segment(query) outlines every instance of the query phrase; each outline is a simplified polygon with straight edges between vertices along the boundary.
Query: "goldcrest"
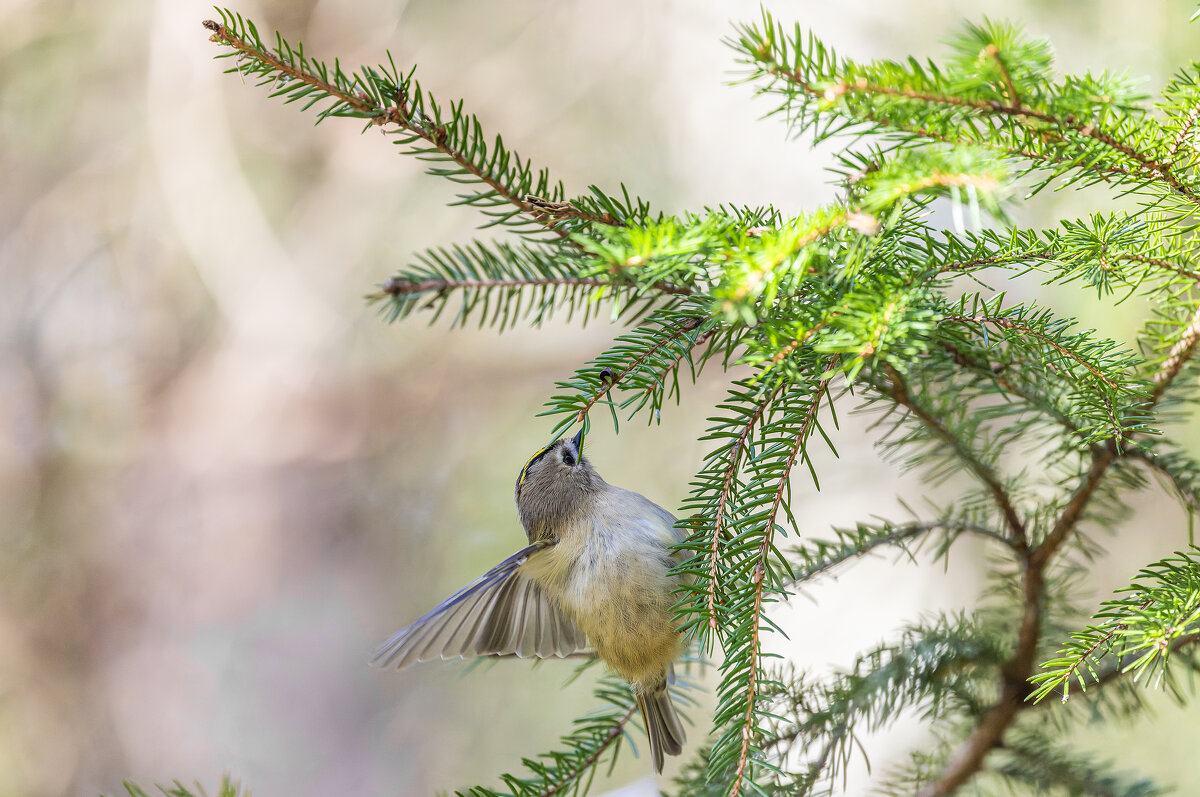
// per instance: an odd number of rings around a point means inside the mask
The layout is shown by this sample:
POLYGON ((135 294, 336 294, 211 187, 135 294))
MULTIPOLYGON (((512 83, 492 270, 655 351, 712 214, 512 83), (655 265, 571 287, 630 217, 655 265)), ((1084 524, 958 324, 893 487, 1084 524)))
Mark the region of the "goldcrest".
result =
POLYGON ((606 483, 582 454, 583 431, 573 438, 556 440, 533 455, 521 471, 515 487, 516 506, 530 544, 381 644, 371 663, 402 668, 415 662, 471 656, 567 657, 592 645, 599 658, 630 682, 644 720, 655 770, 661 772, 665 755, 680 755, 686 737, 667 690, 673 678, 673 662, 684 650, 672 609, 679 580, 669 572, 680 561, 670 547, 682 538, 672 514, 641 495, 606 483))

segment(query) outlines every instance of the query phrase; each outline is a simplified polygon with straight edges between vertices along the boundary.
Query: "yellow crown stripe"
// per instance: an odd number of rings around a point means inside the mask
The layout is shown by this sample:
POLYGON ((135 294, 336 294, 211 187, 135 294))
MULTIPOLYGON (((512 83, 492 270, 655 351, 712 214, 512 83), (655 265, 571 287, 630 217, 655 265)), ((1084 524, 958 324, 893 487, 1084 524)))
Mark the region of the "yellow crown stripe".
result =
POLYGON ((532 455, 523 468, 517 483, 518 487, 522 484, 527 475, 530 466, 540 457, 550 450, 552 444, 541 449, 532 455))

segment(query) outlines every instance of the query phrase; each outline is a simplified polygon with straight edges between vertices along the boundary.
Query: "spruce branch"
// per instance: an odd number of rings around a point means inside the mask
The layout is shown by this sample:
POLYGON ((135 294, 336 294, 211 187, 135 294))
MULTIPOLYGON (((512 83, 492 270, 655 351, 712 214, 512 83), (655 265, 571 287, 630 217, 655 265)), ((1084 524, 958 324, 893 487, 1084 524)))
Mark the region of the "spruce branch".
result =
POLYGON ((888 379, 888 386, 883 388, 896 404, 905 408, 935 435, 952 448, 955 454, 971 472, 989 491, 1006 524, 1011 543, 1019 550, 1028 549, 1029 541, 1025 522, 1017 511, 1009 495, 1009 491, 989 464, 980 459, 977 454, 936 417, 931 413, 911 394, 903 377, 890 364, 884 364, 883 370, 888 379))
MULTIPOLYGON (((1064 148, 1049 158, 1043 153, 1037 160, 1101 174, 1106 173, 1161 183, 1194 205, 1200 204, 1200 193, 1174 170, 1169 161, 1129 142, 1136 134, 1160 144, 1154 127, 1130 116, 1120 130, 1109 130, 1097 121, 1115 101, 1102 104, 1091 98, 1105 95, 1083 81, 1056 87, 1080 105, 1076 110, 1061 113, 1023 101, 1008 77, 1006 100, 987 95, 985 80, 960 72, 956 86, 949 73, 932 66, 925 70, 913 59, 905 66, 883 62, 862 66, 840 58, 810 38, 808 47, 801 46, 799 29, 791 40, 764 11, 762 27, 742 26, 740 39, 732 44, 758 74, 783 84, 783 88, 766 88, 784 94, 784 106, 790 118, 802 124, 813 124, 815 115, 840 115, 847 125, 864 122, 950 143, 972 143, 990 138, 979 131, 993 132, 987 121, 993 120, 1011 136, 1010 154, 1038 153, 1037 145, 1023 150, 1015 143, 1025 137, 1064 148), (1100 147, 1099 151, 1084 145, 1083 141, 1100 147)), ((999 32, 976 29, 972 32, 994 36, 999 32)), ((1041 83, 1046 77, 1035 72, 1030 78, 1041 83)), ((1044 84, 1038 94, 1050 95, 1050 87, 1044 84)), ((1061 101, 1063 107, 1072 107, 1071 101, 1061 101)))
POLYGON ((623 736, 625 727, 635 715, 637 708, 636 704, 629 707, 612 726, 609 730, 606 737, 572 769, 568 769, 562 772, 560 780, 547 784, 545 789, 539 793, 539 797, 551 797, 562 792, 567 788, 579 782, 580 776, 597 764, 604 753, 623 736))
POLYGON ((1109 678, 1133 672, 1135 681, 1146 673, 1165 668, 1166 659, 1173 653, 1192 646, 1200 636, 1200 560, 1195 556, 1200 549, 1193 548, 1190 553, 1179 553, 1143 568, 1118 598, 1106 602, 1095 618, 1096 624, 1074 634, 1056 658, 1048 662, 1034 680, 1038 686, 1031 699, 1037 701, 1054 692, 1066 700, 1073 679, 1085 691, 1089 685, 1083 669, 1095 684, 1100 681, 1095 664, 1108 652, 1115 652, 1115 662, 1103 676, 1109 678))
MULTIPOLYGON (((736 769, 729 791, 730 797, 737 797, 743 787, 752 750, 752 741, 757 731, 755 719, 761 686, 759 680, 761 648, 760 637, 764 587, 767 580, 768 558, 772 548, 777 516, 787 489, 792 469, 798 457, 802 456, 807 441, 814 427, 817 414, 828 387, 829 379, 822 379, 815 386, 807 413, 796 435, 775 489, 769 512, 763 524, 762 541, 759 546, 751 580, 753 587, 753 607, 749 616, 751 635, 749 647, 751 657, 745 691, 746 713, 742 721, 741 747, 738 753, 736 769)), ((825 362, 825 371, 830 371, 835 366, 837 358, 831 358, 825 362)))
POLYGON ((877 548, 897 548, 911 558, 915 555, 920 542, 936 531, 946 532, 947 538, 941 549, 946 550, 955 537, 961 534, 970 534, 994 541, 1009 549, 1015 549, 1015 544, 1009 536, 989 527, 963 520, 947 518, 937 520, 895 524, 886 523, 878 525, 860 523, 855 530, 835 529, 835 540, 815 540, 791 553, 790 559, 796 563, 791 585, 799 585, 832 571, 849 561, 869 555, 877 548), (908 545, 915 540, 918 546, 908 545))
POLYGON ((1007 731, 1022 710, 1030 705, 1027 701, 1032 691, 1030 684, 1037 662, 1037 653, 1043 629, 1047 566, 1069 535, 1076 531, 1078 521, 1108 467, 1116 457, 1115 446, 1110 446, 1093 455, 1091 467, 1061 512, 1052 530, 1038 546, 1021 554, 1021 583, 1022 610, 1015 649, 1003 667, 1000 697, 984 713, 937 778, 919 792, 919 797, 941 797, 950 794, 980 770, 987 755, 1002 744, 1007 731))
POLYGON ((1200 338, 1200 306, 1198 306, 1190 322, 1183 330, 1164 361, 1152 378, 1154 386, 1151 403, 1156 405, 1161 401, 1165 393, 1186 364, 1190 362, 1195 352, 1197 342, 1200 338))
POLYGON ((387 129, 410 154, 427 161, 453 163, 453 168, 430 166, 428 172, 460 182, 473 181, 485 186, 478 192, 460 195, 462 203, 484 207, 496 223, 520 226, 532 223, 566 240, 573 228, 563 222, 572 221, 592 225, 616 225, 624 222, 612 214, 592 215, 573 203, 564 202, 562 184, 551 184, 545 170, 535 177, 528 162, 506 148, 498 137, 490 153, 481 127, 475 117, 464 115, 462 103, 452 103, 448 120, 430 94, 426 97, 411 73, 401 76, 394 68, 365 68, 361 74, 347 75, 338 64, 332 70, 322 62, 309 58, 276 35, 276 48, 269 48, 260 38, 255 25, 230 12, 218 8, 223 21, 205 20, 202 25, 212 33, 211 40, 232 49, 237 55, 237 64, 232 70, 276 86, 272 96, 285 95, 289 102, 306 99, 305 109, 324 99, 332 101, 318 115, 318 121, 332 116, 355 117, 387 129), (493 209, 499 205, 508 205, 509 211, 493 209))
POLYGON ((765 395, 742 425, 736 437, 726 453, 723 480, 718 496, 712 526, 708 550, 709 566, 709 579, 707 593, 708 623, 709 628, 714 634, 718 631, 717 610, 718 571, 720 558, 720 544, 725 531, 728 510, 736 476, 751 435, 766 411, 773 403, 786 383, 783 379, 777 379, 774 388, 765 395))
MULTIPOLYGON (((679 785, 694 794, 782 791, 807 795, 842 771, 864 731, 889 725, 903 709, 918 708, 940 738, 891 781, 897 794, 947 795, 978 776, 1138 794, 1142 783, 1110 777, 1104 765, 1068 755, 1028 735, 1036 696, 1067 694, 1071 682, 1121 685, 1143 673, 1200 669, 1200 589, 1191 555, 1147 567, 1132 594, 1113 601, 1038 671, 1052 638, 1067 635, 1079 615, 1066 576, 1104 548, 1088 535, 1120 521, 1126 491, 1145 489, 1157 473, 1190 510, 1200 506, 1200 470, 1192 457, 1158 431, 1200 401, 1189 371, 1200 337, 1196 124, 1200 85, 1195 68, 1182 71, 1164 91, 1156 114, 1129 80, 1108 75, 1054 77, 1049 46, 1002 24, 967 26, 946 63, 853 63, 797 29, 791 37, 765 13, 762 26, 741 28, 736 46, 795 129, 862 138, 838 158, 844 195, 836 202, 790 219, 771 208, 729 208, 656 217, 642 200, 592 192, 575 200, 496 139, 492 145, 460 102, 444 107, 393 64, 349 74, 313 60, 281 39, 266 48, 252 24, 224 11, 207 29, 238 59, 233 70, 272 86, 273 96, 378 126, 440 176, 472 187, 459 198, 529 239, 428 249, 370 296, 394 319, 423 309, 497 329, 540 323, 556 312, 593 318, 603 307, 632 327, 557 385, 544 410, 560 432, 607 406, 615 425, 647 409, 650 422, 710 363, 749 369, 717 406, 703 439, 712 443, 683 504, 678 627, 708 652, 718 640, 725 653, 706 769, 692 763, 679 785), (771 607, 799 586, 873 552, 892 550, 911 557, 930 548, 942 560, 963 534, 1000 542, 987 604, 974 614, 906 629, 900 641, 870 649, 849 670, 819 681, 768 667, 764 632, 776 627, 771 607), (839 406, 856 393, 887 412, 880 445, 936 485, 962 470, 971 481, 954 500, 909 523, 863 522, 781 552, 779 538, 800 532, 789 488, 798 462, 819 482, 809 447, 839 406), (1153 308, 1136 352, 1034 303, 1009 305, 1004 292, 1011 277, 1032 274, 1046 284, 1071 285, 1115 305, 1136 294, 1153 308), (1075 188, 1102 183, 1116 196, 1137 195, 1137 210, 1100 212, 1046 229, 1001 228, 1014 180, 1036 173, 1035 192, 1056 180, 1075 188), (970 211, 979 231, 951 232, 932 227, 927 212, 939 196, 970 211), (810 752, 797 768, 786 761, 794 745, 810 752), (837 378, 847 389, 834 397, 828 387, 837 378)), ((547 795, 586 790, 600 762, 615 758, 635 712, 627 688, 607 677, 596 692, 605 708, 578 723, 560 750, 524 762, 527 773, 502 777, 509 795, 547 795)))
MULTIPOLYGON (((697 308, 684 305, 677 308, 665 308, 655 312, 638 328, 617 338, 615 346, 577 371, 573 380, 557 383, 558 389, 566 391, 552 397, 541 415, 560 416, 555 433, 576 423, 584 422, 595 405, 614 390, 625 390, 628 395, 617 407, 630 410, 628 419, 649 406, 657 414, 666 398, 673 394, 678 397, 678 369, 687 363, 694 381, 699 371, 691 352, 708 342, 716 328, 715 322, 697 314, 697 308), (668 384, 669 375, 676 375, 675 382, 668 384)), ((698 363, 703 364, 707 358, 701 357, 698 363)))
POLYGON ((582 316, 585 322, 604 305, 611 305, 614 317, 634 321, 655 306, 668 307, 676 298, 695 295, 690 288, 657 281, 630 282, 619 276, 582 267, 587 255, 565 253, 543 245, 477 241, 472 244, 426 250, 418 256, 419 260, 385 282, 378 291, 367 296, 368 301, 381 302, 391 321, 421 310, 433 310, 432 322, 438 319, 456 296, 459 301, 455 324, 460 325, 477 316, 481 326, 492 326, 502 330, 524 320, 536 326, 556 312, 582 316))

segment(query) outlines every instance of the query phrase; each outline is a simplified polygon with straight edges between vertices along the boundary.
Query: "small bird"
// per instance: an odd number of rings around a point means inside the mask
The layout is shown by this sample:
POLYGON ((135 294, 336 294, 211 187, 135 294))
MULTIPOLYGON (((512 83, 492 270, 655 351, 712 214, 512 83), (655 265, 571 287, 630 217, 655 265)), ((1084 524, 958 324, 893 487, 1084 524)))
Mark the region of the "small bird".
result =
POLYGON ((685 649, 672 612, 679 579, 669 572, 679 562, 670 546, 683 539, 672 514, 641 495, 606 483, 583 455, 583 430, 570 439, 557 439, 534 454, 521 471, 515 486, 516 506, 530 544, 381 644, 371 664, 403 668, 415 662, 471 656, 566 657, 591 645, 600 659, 629 681, 642 714, 656 771, 661 773, 665 755, 680 755, 686 737, 667 690, 673 679, 673 662, 685 649))

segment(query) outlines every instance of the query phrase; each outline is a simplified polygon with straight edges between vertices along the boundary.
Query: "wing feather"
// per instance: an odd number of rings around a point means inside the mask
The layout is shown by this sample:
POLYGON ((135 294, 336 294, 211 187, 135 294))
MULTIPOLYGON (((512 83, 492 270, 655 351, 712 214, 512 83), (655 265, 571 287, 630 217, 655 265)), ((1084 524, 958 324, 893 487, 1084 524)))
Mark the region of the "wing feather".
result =
POLYGON ((471 656, 498 655, 535 656, 540 658, 565 657, 586 648, 586 636, 548 600, 537 583, 522 573, 521 565, 549 545, 539 543, 525 548, 505 560, 427 614, 393 635, 380 645, 371 661, 372 665, 402 668, 415 662, 471 656))

